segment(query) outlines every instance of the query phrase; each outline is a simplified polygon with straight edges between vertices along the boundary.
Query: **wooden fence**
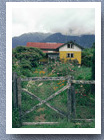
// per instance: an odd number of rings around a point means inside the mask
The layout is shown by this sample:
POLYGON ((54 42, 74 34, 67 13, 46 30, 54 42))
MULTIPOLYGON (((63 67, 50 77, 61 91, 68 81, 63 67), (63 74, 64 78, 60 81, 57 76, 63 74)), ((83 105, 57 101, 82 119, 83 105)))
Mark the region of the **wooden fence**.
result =
MULTIPOLYGON (((13 73, 13 103, 14 108, 18 108, 19 110, 19 112, 20 122, 24 116, 29 113, 35 110, 35 109, 43 104, 47 105, 50 108, 61 115, 65 117, 67 117, 68 121, 73 120, 75 120, 76 112, 76 108, 75 93, 74 84, 95 84, 95 81, 91 80, 74 80, 72 76, 62 77, 33 77, 23 78, 17 77, 16 73, 13 73), (41 99, 37 96, 26 89, 22 88, 21 86, 21 82, 24 81, 31 81, 29 80, 34 81, 51 81, 62 80, 66 80, 67 82, 67 84, 62 88, 47 98, 48 99, 43 100, 41 99), (59 109, 58 109, 54 107, 48 103, 47 102, 54 98, 54 97, 58 95, 65 90, 67 89, 67 114, 66 114, 59 109), (21 105, 21 92, 24 92, 31 96, 39 101, 40 102, 29 110, 22 114, 21 105)), ((42 123, 38 122, 33 122, 33 124, 53 124, 58 122, 40 122, 42 123)), ((21 123, 24 125, 30 124, 32 123, 26 122, 21 123)), ((88 120, 89 122, 89 119, 88 120)))

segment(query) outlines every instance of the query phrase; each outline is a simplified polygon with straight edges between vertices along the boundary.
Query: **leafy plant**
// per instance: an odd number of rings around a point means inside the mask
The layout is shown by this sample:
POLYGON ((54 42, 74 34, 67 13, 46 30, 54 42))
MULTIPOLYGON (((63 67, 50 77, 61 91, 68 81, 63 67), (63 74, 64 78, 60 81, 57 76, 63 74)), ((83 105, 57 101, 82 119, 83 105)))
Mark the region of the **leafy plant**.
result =
POLYGON ((92 60, 94 51, 95 51, 94 47, 90 48, 87 48, 82 51, 82 65, 83 65, 87 67, 91 67, 93 63, 92 60))
POLYGON ((40 49, 36 48, 21 46, 16 47, 15 49, 13 49, 12 53, 12 57, 13 71, 17 72, 17 73, 19 76, 21 72, 21 74, 27 76, 30 74, 28 73, 31 69, 38 66, 39 62, 40 59, 44 58, 45 55, 40 49), (17 70, 19 69, 20 71, 17 70), (26 71, 27 71, 28 71, 27 73, 26 71))

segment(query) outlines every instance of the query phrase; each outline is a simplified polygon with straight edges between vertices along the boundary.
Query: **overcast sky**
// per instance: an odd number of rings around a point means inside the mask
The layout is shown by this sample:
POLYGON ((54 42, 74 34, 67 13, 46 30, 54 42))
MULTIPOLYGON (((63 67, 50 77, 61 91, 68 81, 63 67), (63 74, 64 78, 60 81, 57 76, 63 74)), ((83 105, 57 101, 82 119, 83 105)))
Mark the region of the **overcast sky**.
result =
POLYGON ((75 9, 77 8, 70 8, 72 9, 67 8, 53 9, 55 8, 47 9, 41 9, 37 8, 33 9, 25 8, 14 8, 12 12, 12 36, 18 36, 24 33, 33 32, 40 32, 49 33, 47 32, 54 33, 59 32, 65 35, 78 35, 91 34, 95 34, 95 11, 93 8, 89 8, 83 9, 85 8, 81 8, 75 9))

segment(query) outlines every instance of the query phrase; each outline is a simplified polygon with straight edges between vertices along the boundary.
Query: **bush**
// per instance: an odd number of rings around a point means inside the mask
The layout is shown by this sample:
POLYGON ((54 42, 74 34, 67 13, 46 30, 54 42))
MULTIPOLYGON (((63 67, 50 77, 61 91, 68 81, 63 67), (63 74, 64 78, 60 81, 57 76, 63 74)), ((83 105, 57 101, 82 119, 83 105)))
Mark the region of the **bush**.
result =
POLYGON ((20 67, 24 69, 30 69, 31 71, 32 65, 31 67, 31 62, 27 60, 23 59, 21 63, 20 62, 20 67))
POLYGON ((31 62, 31 64, 33 64, 38 61, 39 61, 39 59, 43 58, 45 55, 41 50, 37 48, 27 47, 21 46, 16 47, 14 50, 13 48, 13 52, 12 56, 13 54, 13 59, 16 59, 20 61, 21 62, 25 60, 31 62))
POLYGON ((21 69, 21 75, 23 75, 27 77, 31 77, 32 75, 31 71, 28 69, 21 69))
POLYGON ((84 49, 82 52, 82 65, 86 66, 87 67, 92 67, 93 61, 92 63, 93 54, 95 50, 94 48, 86 48, 88 49, 84 49))
POLYGON ((74 73, 75 66, 71 63, 67 61, 68 62, 62 63, 64 62, 57 62, 59 61, 52 63, 48 64, 47 70, 48 68, 48 73, 50 73, 54 74, 58 76, 62 76, 71 75, 72 73, 73 71, 74 73))
POLYGON ((29 71, 30 70, 31 70, 39 65, 39 60, 45 57, 45 55, 41 50, 37 48, 27 47, 21 46, 16 47, 14 50, 13 48, 12 56, 12 60, 13 64, 12 62, 13 70, 12 68, 13 72, 15 72, 13 71, 17 72, 17 74, 21 75, 21 74, 26 76, 30 76, 29 71))

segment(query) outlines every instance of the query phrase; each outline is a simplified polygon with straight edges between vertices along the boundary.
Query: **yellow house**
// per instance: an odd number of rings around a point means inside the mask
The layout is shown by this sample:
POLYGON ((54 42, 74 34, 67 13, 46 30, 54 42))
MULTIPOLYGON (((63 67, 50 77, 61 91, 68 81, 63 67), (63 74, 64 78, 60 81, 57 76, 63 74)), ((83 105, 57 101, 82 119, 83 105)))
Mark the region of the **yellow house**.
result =
POLYGON ((80 65, 81 63, 81 52, 83 48, 79 45, 72 41, 68 42, 64 44, 59 47, 59 56, 61 60, 66 60, 64 61, 71 60, 77 59, 80 65))
POLYGON ((59 59, 66 61, 71 59, 72 60, 77 59, 80 65, 81 63, 81 52, 83 48, 79 45, 76 43, 72 41, 65 43, 50 43, 46 42, 48 43, 33 42, 28 42, 26 46, 29 47, 35 47, 41 49, 45 54, 46 52, 47 57, 53 59, 61 58, 59 59))

